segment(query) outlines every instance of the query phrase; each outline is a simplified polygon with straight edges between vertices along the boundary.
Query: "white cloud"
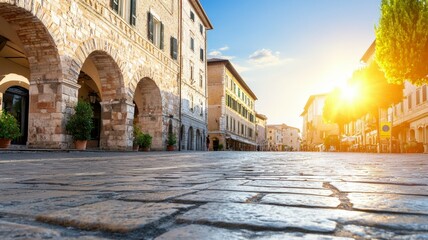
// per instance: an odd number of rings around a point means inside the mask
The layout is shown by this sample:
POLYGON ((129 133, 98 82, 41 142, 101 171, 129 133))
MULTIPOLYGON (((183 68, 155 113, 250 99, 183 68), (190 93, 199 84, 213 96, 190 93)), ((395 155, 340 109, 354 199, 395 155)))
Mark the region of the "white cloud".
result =
POLYGON ((215 50, 212 51, 207 54, 212 57, 218 57, 222 55, 223 54, 219 51, 215 50))
POLYGON ((211 58, 217 58, 226 59, 230 60, 235 58, 235 56, 224 55, 223 52, 229 49, 229 48, 227 45, 218 49, 215 49, 209 52, 208 55, 211 58))
POLYGON ((280 57, 280 53, 281 52, 277 51, 273 53, 272 50, 263 48, 256 51, 249 56, 249 62, 254 65, 261 67, 266 66, 278 65, 290 62, 293 59, 281 59, 280 57))

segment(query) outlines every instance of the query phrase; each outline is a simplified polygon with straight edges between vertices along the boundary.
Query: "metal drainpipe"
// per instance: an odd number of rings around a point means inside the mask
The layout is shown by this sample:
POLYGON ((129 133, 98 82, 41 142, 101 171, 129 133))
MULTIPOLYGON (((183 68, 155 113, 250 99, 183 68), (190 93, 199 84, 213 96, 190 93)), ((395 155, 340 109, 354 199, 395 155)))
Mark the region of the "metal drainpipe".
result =
POLYGON ((179 3, 179 48, 180 54, 179 73, 179 134, 178 141, 179 147, 178 145, 178 150, 181 151, 181 143, 182 139, 181 138, 183 133, 181 132, 182 130, 182 67, 183 63, 182 40, 182 26, 183 21, 182 16, 182 11, 183 5, 182 0, 180 0, 179 3))

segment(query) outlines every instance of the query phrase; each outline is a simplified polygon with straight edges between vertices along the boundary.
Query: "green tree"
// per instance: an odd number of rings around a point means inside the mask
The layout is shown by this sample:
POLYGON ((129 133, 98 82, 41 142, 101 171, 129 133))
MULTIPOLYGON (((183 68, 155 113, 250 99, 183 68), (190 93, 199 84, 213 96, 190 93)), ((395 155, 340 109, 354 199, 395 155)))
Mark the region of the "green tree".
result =
POLYGON ((428 83, 427 74, 428 76, 428 64, 425 63, 428 61, 428 4, 427 0, 382 0, 381 7, 381 15, 379 25, 375 27, 376 37, 376 58, 387 79, 391 83, 402 83, 405 79, 417 85, 428 83))

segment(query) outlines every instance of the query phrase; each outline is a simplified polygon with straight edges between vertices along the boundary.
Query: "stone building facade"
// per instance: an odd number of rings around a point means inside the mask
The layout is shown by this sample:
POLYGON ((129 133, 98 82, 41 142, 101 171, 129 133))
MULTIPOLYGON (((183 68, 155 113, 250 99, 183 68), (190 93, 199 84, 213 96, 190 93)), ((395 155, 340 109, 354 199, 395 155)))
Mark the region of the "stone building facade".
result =
POLYGON ((72 148, 72 140, 65 130, 65 125, 78 99, 93 100, 97 128, 93 135, 93 145, 102 149, 113 149, 126 150, 132 148, 132 133, 134 123, 153 136, 152 149, 164 149, 167 132, 179 133, 179 117, 179 64, 180 49, 172 42, 180 40, 180 0, 145 1, 75 0, 0 0, 0 96, 3 109, 12 108, 19 119, 25 135, 19 141, 31 148, 72 148))
POLYGON ((278 124, 276 125, 267 125, 268 137, 268 145, 271 150, 280 151, 300 151, 300 129, 283 124, 278 124))
POLYGON ((324 122, 322 115, 326 94, 319 94, 315 95, 311 95, 308 99, 305 105, 304 110, 300 116, 303 118, 302 139, 301 150, 306 151, 319 151, 326 150, 321 147, 326 137, 333 136, 339 137, 339 129, 337 124, 329 123, 324 122))
POLYGON ((198 0, 184 0, 182 10, 182 40, 181 44, 182 48, 181 81, 181 125, 179 143, 181 150, 206 150, 205 139, 207 135, 207 116, 207 78, 206 49, 207 31, 213 28, 208 18, 198 0))
POLYGON ((233 66, 229 60, 221 59, 209 59, 208 62, 208 120, 208 129, 211 142, 210 149, 241 150, 247 151, 250 150, 256 150, 256 135, 255 128, 256 117, 255 106, 256 96, 241 77, 233 66))
POLYGON ((257 149, 260 151, 267 151, 268 149, 267 130, 267 118, 266 116, 262 114, 256 113, 256 137, 257 149))

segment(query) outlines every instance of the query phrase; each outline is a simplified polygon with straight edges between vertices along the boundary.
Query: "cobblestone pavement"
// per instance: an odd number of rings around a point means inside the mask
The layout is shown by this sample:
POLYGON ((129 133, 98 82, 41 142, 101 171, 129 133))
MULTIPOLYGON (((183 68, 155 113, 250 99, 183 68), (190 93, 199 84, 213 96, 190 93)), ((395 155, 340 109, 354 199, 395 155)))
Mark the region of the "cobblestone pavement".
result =
POLYGON ((420 154, 397 155, 389 154, 322 153, 213 152, 184 153, 152 152, 147 153, 129 152, 3 152, 0 156, 0 239, 196 239, 411 239, 428 239, 428 155, 420 154))

